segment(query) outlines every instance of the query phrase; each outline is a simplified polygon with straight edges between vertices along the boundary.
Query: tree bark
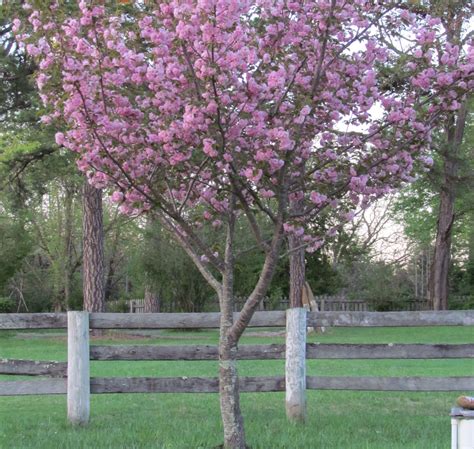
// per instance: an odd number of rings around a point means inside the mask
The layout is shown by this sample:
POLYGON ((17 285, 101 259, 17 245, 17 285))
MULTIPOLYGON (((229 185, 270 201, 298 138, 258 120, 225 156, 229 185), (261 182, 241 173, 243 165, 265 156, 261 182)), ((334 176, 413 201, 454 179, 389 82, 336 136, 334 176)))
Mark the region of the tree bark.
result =
POLYGON ((290 234, 288 238, 289 249, 290 275, 290 279, 289 302, 290 308, 299 308, 303 307, 302 298, 305 281, 305 249, 300 247, 304 244, 301 238, 290 234))
POLYGON ((84 310, 91 312, 105 312, 105 273, 104 250, 104 236, 102 202, 102 191, 93 187, 85 180, 83 187, 83 280, 84 310))
POLYGON ((234 294, 234 260, 233 251, 235 218, 234 213, 235 199, 233 199, 228 218, 225 254, 225 264, 221 291, 219 295, 221 315, 219 349, 219 386, 221 414, 224 430, 224 449, 246 449, 243 418, 240 407, 237 367, 237 341, 229 334, 233 324, 234 294))
POLYGON ((224 449, 246 449, 243 417, 240 408, 240 401, 238 384, 237 361, 237 345, 229 340, 225 329, 230 327, 229 322, 224 318, 221 319, 221 333, 219 347, 219 386, 221 414, 224 430, 224 449))
POLYGON ((451 116, 446 127, 446 144, 444 149, 441 153, 443 160, 443 178, 440 190, 440 203, 438 213, 436 238, 433 258, 430 273, 429 303, 433 310, 446 310, 448 306, 449 285, 448 280, 451 257, 452 230, 455 217, 455 206, 457 182, 459 167, 459 152, 463 137, 467 113, 467 105, 465 102, 456 115, 451 116))
MULTIPOLYGON (((305 282, 305 249, 303 245, 304 243, 301 237, 291 234, 288 238, 289 253, 290 275, 289 306, 291 308, 299 308, 303 307, 302 299, 305 282)), ((304 207, 303 199, 299 199, 291 202, 291 211, 296 214, 301 213, 304 207)))

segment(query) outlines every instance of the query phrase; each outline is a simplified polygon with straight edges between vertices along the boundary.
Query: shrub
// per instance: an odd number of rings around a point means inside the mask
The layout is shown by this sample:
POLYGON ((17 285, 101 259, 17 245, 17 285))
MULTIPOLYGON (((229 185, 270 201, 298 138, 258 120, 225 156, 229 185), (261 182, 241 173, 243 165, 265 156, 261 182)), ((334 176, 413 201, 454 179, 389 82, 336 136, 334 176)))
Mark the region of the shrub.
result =
POLYGON ((16 307, 15 301, 10 298, 6 297, 0 297, 0 313, 11 313, 15 311, 15 307, 16 307))
POLYGON ((121 313, 125 313, 129 312, 129 308, 130 308, 126 301, 127 300, 122 299, 122 300, 112 302, 107 304, 107 310, 108 312, 121 313))

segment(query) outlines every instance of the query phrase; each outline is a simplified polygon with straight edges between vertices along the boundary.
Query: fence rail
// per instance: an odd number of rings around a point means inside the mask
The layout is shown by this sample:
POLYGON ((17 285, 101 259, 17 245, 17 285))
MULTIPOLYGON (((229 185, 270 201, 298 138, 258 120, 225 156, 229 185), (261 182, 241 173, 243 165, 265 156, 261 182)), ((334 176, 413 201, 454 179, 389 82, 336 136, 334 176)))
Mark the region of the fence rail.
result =
MULTIPOLYGON (((0 381, 0 396, 50 394, 68 394, 68 417, 71 422, 88 422, 89 394, 118 393, 183 393, 192 392, 209 393, 218 391, 218 379, 198 377, 148 378, 90 378, 88 361, 137 360, 218 360, 218 347, 212 345, 162 346, 140 345, 89 345, 89 329, 176 329, 218 328, 220 313, 183 314, 167 313, 133 314, 70 312, 66 314, 0 314, 0 329, 23 329, 68 328, 69 374, 67 362, 56 362, 0 359, 0 374, 39 376, 50 376, 42 380, 0 381), (73 365, 82 368, 73 370, 73 365)), ((305 326, 324 326, 363 327, 386 326, 474 326, 474 310, 465 311, 367 312, 308 312, 304 309, 289 309, 288 314, 300 318, 304 336, 305 326)), ((303 339, 298 351, 303 359, 423 359, 474 358, 474 344, 329 344, 307 343, 303 339)), ((290 373, 294 378, 306 380, 306 389, 335 390, 401 391, 459 391, 474 390, 474 377, 321 377, 307 376, 304 369, 290 373)), ((288 337, 293 331, 285 311, 256 312, 250 323, 251 327, 281 327, 287 324, 287 344, 243 345, 239 347, 238 358, 244 360, 287 359, 286 376, 266 377, 243 377, 239 379, 241 392, 289 391, 288 368, 289 348, 294 352, 288 337)))
MULTIPOLYGON (((330 344, 308 343, 306 347, 306 359, 441 359, 474 358, 474 344, 433 345, 429 344, 330 344)), ((210 345, 165 346, 139 345, 90 345, 90 360, 99 361, 218 361, 218 347, 210 345)), ((59 377, 66 377, 67 363, 63 362, 0 359, 0 374, 23 375, 59 377)), ((269 344, 267 345, 243 345, 239 347, 238 360, 269 360, 285 358, 285 344, 269 344)))
MULTIPOLYGON (((308 343, 306 347, 306 359, 398 359, 402 358, 413 359, 474 358, 474 344, 433 345, 427 344, 330 344, 308 343)), ((144 345, 136 346, 114 345, 106 346, 92 345, 90 352, 91 360, 190 360, 218 360, 218 347, 209 345, 165 346, 154 346, 144 345)), ((258 360, 285 359, 285 344, 268 344, 266 345, 240 345, 238 353, 238 360, 258 360)))
MULTIPOLYGON (((397 327, 430 326, 469 326, 474 325, 474 309, 465 311, 433 311, 391 312, 308 312, 307 325, 314 327, 326 326, 343 327, 397 327)), ((90 313, 90 329, 210 329, 219 327, 220 313, 211 312, 209 313, 161 313, 139 314, 107 313, 90 313)), ((0 314, 0 329, 50 329, 67 328, 67 315, 63 313, 23 313, 21 314, 0 314)), ((266 312, 256 312, 252 318, 249 327, 284 327, 286 323, 286 311, 268 311, 266 312)), ((238 318, 239 313, 235 312, 234 319, 238 318)))
POLYGON ((48 361, 18 360, 6 359, 0 359, 0 374, 5 375, 16 375, 39 376, 62 377, 66 377, 67 371, 67 363, 64 362, 48 361))
MULTIPOLYGON (((431 391, 435 392, 464 391, 474 390, 474 377, 328 377, 306 376, 306 389, 311 390, 342 390, 365 391, 431 391)), ((186 377, 154 378, 146 377, 106 378, 99 377, 90 379, 90 392, 94 394, 115 393, 215 393, 219 391, 219 381, 217 377, 212 378, 204 377, 186 377)), ((49 379, 36 381, 14 381, 0 382, 0 396, 67 394, 67 379, 49 379)), ((239 391, 244 392, 272 392, 285 391, 285 376, 273 376, 271 377, 239 377, 239 391)))

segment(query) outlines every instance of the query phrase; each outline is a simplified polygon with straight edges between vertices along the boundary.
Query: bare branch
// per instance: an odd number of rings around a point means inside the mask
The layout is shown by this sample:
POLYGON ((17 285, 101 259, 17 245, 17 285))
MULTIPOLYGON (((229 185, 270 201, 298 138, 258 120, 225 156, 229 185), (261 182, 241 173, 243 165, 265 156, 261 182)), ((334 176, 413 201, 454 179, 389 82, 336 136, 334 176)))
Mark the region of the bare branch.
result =
POLYGON ((170 234, 185 251, 192 260, 202 275, 220 297, 222 288, 222 284, 217 280, 201 258, 199 254, 195 251, 190 241, 187 239, 185 234, 167 217, 162 213, 156 213, 157 218, 164 228, 168 230, 170 234))

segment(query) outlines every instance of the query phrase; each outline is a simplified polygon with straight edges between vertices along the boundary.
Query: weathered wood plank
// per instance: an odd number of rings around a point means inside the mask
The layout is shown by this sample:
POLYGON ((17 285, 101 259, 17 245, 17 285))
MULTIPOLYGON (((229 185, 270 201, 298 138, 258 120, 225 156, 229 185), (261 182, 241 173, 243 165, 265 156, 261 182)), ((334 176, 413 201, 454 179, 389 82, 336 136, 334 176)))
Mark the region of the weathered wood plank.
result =
POLYGON ((422 359, 455 358, 474 358, 474 344, 446 344, 441 345, 425 344, 329 344, 309 343, 307 346, 307 359, 422 359))
POLYGON ((0 330, 15 329, 44 329, 67 328, 67 317, 65 313, 23 313, 19 314, 15 313, 16 314, 0 314, 0 330))
MULTIPOLYGON (((307 389, 326 390, 394 391, 465 391, 474 390, 474 377, 345 377, 319 377, 307 376, 307 389)), ((184 377, 180 378, 91 378, 91 392, 96 394, 101 393, 198 393, 209 393, 218 392, 218 378, 189 378, 184 377)), ((37 381, 0 381, 0 396, 27 395, 66 394, 66 379, 50 379, 37 381)), ((261 392, 284 391, 285 387, 284 377, 244 377, 239 380, 241 392, 261 392)))
POLYGON ((63 362, 49 361, 17 360, 9 359, 0 359, 0 374, 19 375, 33 375, 31 376, 40 375, 54 377, 66 377, 67 367, 67 363, 63 362))
MULTIPOLYGON (((100 393, 214 393, 219 391, 219 383, 218 378, 192 377, 156 378, 91 378, 91 393, 100 393)), ((261 392, 284 391, 285 387, 284 377, 244 377, 239 379, 239 388, 241 392, 261 392)))
MULTIPOLYGON (((308 326, 316 327, 325 326, 364 327, 399 326, 435 326, 439 325, 462 326, 474 326, 474 309, 465 311, 419 311, 397 312, 312 312, 308 313, 308 326)), ((97 313, 92 313, 90 319, 91 328, 148 329, 177 329, 218 328, 220 313, 167 313, 145 314, 97 313)), ((0 314, 0 329, 67 328, 66 314, 42 313, 34 314, 27 313, 23 314, 0 314)), ((267 312, 256 312, 250 324, 251 327, 285 327, 285 311, 269 311, 267 312)), ((238 312, 234 315, 238 318, 238 312)))
POLYGON ((100 360, 104 361, 111 360, 217 360, 218 354, 218 350, 217 346, 207 345, 191 345, 181 346, 177 345, 169 346, 143 345, 91 345, 90 350, 90 356, 91 360, 100 360))
MULTIPOLYGON (((421 359, 454 358, 474 358, 474 344, 435 345, 423 344, 330 344, 308 343, 306 347, 306 359, 421 359)), ((168 346, 146 345, 93 345, 90 349, 90 360, 218 360, 218 347, 211 345, 176 345, 168 346)), ((239 346, 237 357, 241 360, 257 360, 280 359, 285 358, 285 344, 271 344, 269 345, 245 345, 239 346)))
POLYGON ((67 379, 46 379, 48 380, 28 381, 0 381, 0 396, 32 395, 59 394, 67 394, 67 379))
POLYGON ((318 390, 352 390, 375 391, 468 391, 474 389, 474 377, 319 377, 307 376, 307 388, 318 390))
POLYGON ((405 326, 409 327, 416 326, 474 326, 474 310, 466 310, 462 311, 415 311, 393 312, 308 312, 308 326, 314 327, 327 326, 354 327, 401 327, 405 326))
MULTIPOLYGON (((160 313, 138 314, 108 313, 92 313, 90 316, 90 324, 91 328, 95 328, 108 329, 112 328, 129 329, 186 329, 215 328, 219 328, 220 313, 160 313)), ((286 322, 285 311, 271 311, 267 312, 256 312, 253 317, 249 325, 251 327, 284 327, 286 322)), ((233 314, 237 318, 239 313, 233 314)))
MULTIPOLYGON (((90 354, 91 360, 218 360, 218 347, 213 345, 189 345, 183 346, 179 345, 167 346, 139 345, 92 345, 90 348, 90 354)), ((280 359, 284 358, 285 350, 285 346, 278 344, 273 344, 269 345, 245 345, 239 346, 238 353, 238 358, 244 360, 276 359, 280 359)))

